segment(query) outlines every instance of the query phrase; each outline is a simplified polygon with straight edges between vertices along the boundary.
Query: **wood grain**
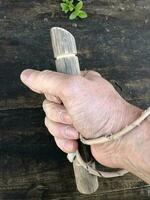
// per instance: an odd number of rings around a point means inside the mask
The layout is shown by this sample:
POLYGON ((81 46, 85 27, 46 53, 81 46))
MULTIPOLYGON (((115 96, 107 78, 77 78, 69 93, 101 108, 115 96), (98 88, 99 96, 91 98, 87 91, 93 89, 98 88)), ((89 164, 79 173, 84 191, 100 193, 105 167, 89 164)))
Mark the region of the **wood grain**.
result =
POLYGON ((82 21, 78 20, 73 22, 68 20, 60 11, 58 0, 0 0, 0 106, 0 199, 16 200, 31 199, 58 199, 62 200, 67 199, 74 200, 78 199, 103 200, 149 200, 150 187, 137 178, 130 174, 124 177, 110 180, 99 179, 100 190, 98 190, 96 194, 88 196, 82 196, 76 190, 73 174, 72 165, 68 165, 65 154, 58 150, 52 138, 44 127, 44 113, 42 112, 41 105, 43 98, 27 89, 20 81, 19 76, 22 70, 28 68, 32 68, 41 70, 46 69, 56 70, 53 55, 52 48, 49 44, 50 39, 49 34, 49 29, 54 26, 60 26, 65 28, 72 32, 78 42, 78 51, 81 69, 93 69, 98 71, 106 78, 111 81, 118 90, 122 96, 132 103, 146 109, 150 101, 150 36, 150 0, 125 1, 121 0, 89 0, 85 1, 85 8, 89 14, 88 18, 82 21))
MULTIPOLYGON (((79 61, 77 55, 77 51, 75 38, 74 37, 71 33, 64 29, 56 27, 53 27, 50 32, 51 33, 51 37, 54 54, 55 58, 56 58, 55 62, 57 71, 62 73, 74 75, 80 75, 80 70, 79 61)), ((73 166, 76 184, 78 191, 82 194, 91 194, 95 192, 98 188, 98 177, 92 175, 85 169, 81 166, 80 165, 76 156, 73 162, 73 166)), ((80 148, 84 153, 84 158, 86 162, 92 162, 93 160, 92 156, 91 155, 89 147, 80 143, 80 148)), ((95 163, 93 163, 93 167, 95 167, 95 163)))

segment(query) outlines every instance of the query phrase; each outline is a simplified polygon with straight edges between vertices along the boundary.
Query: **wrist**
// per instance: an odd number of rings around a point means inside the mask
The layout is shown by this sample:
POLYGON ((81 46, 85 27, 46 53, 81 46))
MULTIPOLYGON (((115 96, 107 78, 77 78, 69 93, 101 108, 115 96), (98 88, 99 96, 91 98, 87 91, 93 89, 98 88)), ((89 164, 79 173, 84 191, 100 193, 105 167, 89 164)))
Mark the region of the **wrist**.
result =
MULTIPOLYGON (((102 144, 92 145, 91 147, 92 153, 97 161, 104 165, 105 166, 115 168, 120 168, 127 169, 126 164, 128 160, 128 150, 129 150, 127 142, 128 135, 132 134, 130 133, 129 133, 122 137, 121 137, 117 140, 110 142, 109 142, 102 144)), ((118 104, 118 108, 116 110, 111 112, 118 115, 114 115, 116 116, 111 115, 114 121, 111 121, 111 123, 115 126, 112 126, 107 127, 107 133, 114 133, 114 134, 126 127, 128 125, 135 121, 138 117, 139 118, 142 112, 142 110, 126 102, 122 102, 125 104, 123 106, 118 104)))
MULTIPOLYGON (((114 161, 115 165, 120 167, 121 168, 127 169, 127 165, 126 164, 131 161, 129 161, 129 156, 131 149, 130 149, 132 145, 128 143, 132 143, 132 140, 134 140, 133 134, 136 138, 136 134, 137 128, 135 128, 135 129, 123 136, 119 138, 119 139, 116 143, 118 147, 116 152, 116 156, 114 156, 114 161)), ((118 120, 119 124, 117 128, 115 129, 114 129, 113 133, 116 133, 124 128, 129 125, 141 116, 142 112, 143 111, 139 108, 135 106, 130 104, 127 101, 126 103, 125 101, 124 106, 122 109, 122 117, 118 120)))
POLYGON ((116 100, 116 106, 114 106, 111 110, 111 115, 110 113, 111 118, 109 119, 112 119, 108 121, 108 124, 106 129, 106 133, 113 134, 118 132, 130 124, 134 121, 139 117, 140 117, 141 113, 142 113, 142 109, 139 108, 133 105, 128 103, 128 102, 123 99, 120 99, 116 100))
POLYGON ((144 180, 148 182, 147 179, 150 180, 150 176, 149 172, 150 166, 150 148, 149 150, 150 142, 150 133, 149 135, 150 129, 150 117, 146 118, 141 124, 126 135, 125 136, 123 139, 123 144, 120 152, 121 152, 120 158, 122 167, 123 168, 133 173, 144 180), (122 160, 121 158, 122 156, 122 160))

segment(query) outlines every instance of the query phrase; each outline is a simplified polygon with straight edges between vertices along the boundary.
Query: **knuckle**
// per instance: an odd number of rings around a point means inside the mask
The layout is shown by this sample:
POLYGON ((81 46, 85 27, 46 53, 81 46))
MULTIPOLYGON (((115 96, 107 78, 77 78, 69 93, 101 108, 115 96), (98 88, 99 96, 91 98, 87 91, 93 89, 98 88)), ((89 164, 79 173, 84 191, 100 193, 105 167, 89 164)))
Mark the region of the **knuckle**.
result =
POLYGON ((70 127, 69 126, 65 126, 63 132, 64 136, 68 136, 70 132, 70 127))
POLYGON ((47 100, 51 101, 52 97, 50 94, 46 93, 44 94, 47 100))
POLYGON ((61 103, 59 98, 55 96, 51 95, 47 93, 45 93, 45 95, 46 99, 50 102, 52 102, 60 104, 61 103))
POLYGON ((42 107, 45 108, 46 103, 46 99, 45 99, 42 104, 42 107))
POLYGON ((60 114, 60 110, 56 107, 57 106, 51 105, 48 110, 48 114, 50 118, 53 118, 51 119, 55 120, 59 119, 60 114))
POLYGON ((47 128, 48 124, 47 117, 45 117, 44 122, 44 123, 47 128))
POLYGON ((38 75, 40 76, 40 81, 41 83, 45 81, 49 80, 49 78, 51 75, 52 74, 50 70, 45 70, 41 71, 42 72, 38 75))
POLYGON ((95 71, 91 70, 90 69, 89 74, 99 76, 101 76, 100 73, 99 73, 95 71))
POLYGON ((45 112, 47 117, 49 117, 47 118, 57 122, 62 122, 64 119, 64 111, 58 107, 54 105, 52 104, 54 103, 50 103, 47 107, 47 103, 44 103, 44 108, 43 108, 45 112))
POLYGON ((47 118, 46 116, 45 121, 45 125, 50 134, 51 134, 51 127, 47 118))
POLYGON ((54 107, 53 107, 50 114, 50 112, 49 111, 49 116, 51 114, 51 119, 52 117, 54 121, 60 122, 64 122, 65 120, 65 115, 64 117, 65 113, 62 109, 54 107))
POLYGON ((60 148, 63 149, 63 144, 61 140, 57 138, 55 138, 56 145, 60 148))
POLYGON ((62 91, 61 89, 62 95, 66 97, 71 95, 71 94, 75 93, 77 89, 79 86, 80 85, 82 84, 83 78, 81 76, 77 75, 73 76, 71 76, 67 78, 64 82, 62 86, 62 91))
POLYGON ((57 108, 54 108, 54 113, 56 113, 56 117, 57 117, 60 122, 63 116, 61 115, 63 115, 61 110, 57 108))
POLYGON ((44 70, 42 71, 41 72, 41 76, 46 76, 51 74, 51 71, 49 70, 44 70))
POLYGON ((43 102, 42 106, 44 111, 48 110, 47 109, 48 101, 45 99, 43 102))

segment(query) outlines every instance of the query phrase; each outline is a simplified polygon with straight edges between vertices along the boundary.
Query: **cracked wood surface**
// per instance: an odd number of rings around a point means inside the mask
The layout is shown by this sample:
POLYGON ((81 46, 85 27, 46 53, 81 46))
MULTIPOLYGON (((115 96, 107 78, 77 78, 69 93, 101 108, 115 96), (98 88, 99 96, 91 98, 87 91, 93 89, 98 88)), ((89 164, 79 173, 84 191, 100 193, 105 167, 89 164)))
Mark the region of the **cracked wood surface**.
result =
POLYGON ((106 78, 111 81, 123 97, 132 103, 145 109, 149 104, 150 98, 150 23, 150 0, 97 0, 99 1, 89 0, 85 1, 85 8, 89 14, 88 19, 81 21, 69 21, 61 12, 59 6, 59 1, 51 0, 0 0, 0 93, 0 180, 0 199, 20 199, 60 199, 64 200, 69 199, 87 199, 95 200, 99 199, 112 200, 145 200, 149 199, 150 187, 139 179, 134 176, 129 174, 121 178, 116 178, 108 180, 103 179, 99 179, 100 188, 95 194, 88 196, 81 195, 76 191, 73 174, 72 167, 66 159, 66 155, 57 149, 53 140, 44 126, 44 114, 41 109, 42 97, 29 91, 19 80, 19 76, 22 70, 30 67, 41 70, 46 69, 56 70, 55 68, 49 34, 49 29, 54 26, 59 26, 67 29, 75 35, 78 48, 78 53, 82 70, 87 69, 93 69, 98 71, 106 78))

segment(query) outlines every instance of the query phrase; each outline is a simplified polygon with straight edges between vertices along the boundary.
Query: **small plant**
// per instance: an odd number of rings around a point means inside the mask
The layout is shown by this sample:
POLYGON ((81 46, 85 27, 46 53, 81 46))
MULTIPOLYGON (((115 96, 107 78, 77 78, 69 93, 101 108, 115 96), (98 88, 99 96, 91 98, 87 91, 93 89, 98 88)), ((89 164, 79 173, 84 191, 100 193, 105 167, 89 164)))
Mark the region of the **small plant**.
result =
POLYGON ((60 4, 63 12, 67 13, 65 14, 69 13, 69 19, 72 20, 76 19, 78 17, 82 19, 87 18, 87 14, 83 9, 83 2, 82 0, 78 0, 78 4, 77 2, 75 5, 74 0, 62 0, 62 3, 60 4))

